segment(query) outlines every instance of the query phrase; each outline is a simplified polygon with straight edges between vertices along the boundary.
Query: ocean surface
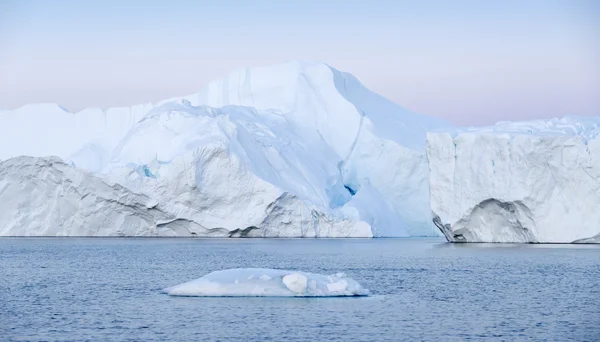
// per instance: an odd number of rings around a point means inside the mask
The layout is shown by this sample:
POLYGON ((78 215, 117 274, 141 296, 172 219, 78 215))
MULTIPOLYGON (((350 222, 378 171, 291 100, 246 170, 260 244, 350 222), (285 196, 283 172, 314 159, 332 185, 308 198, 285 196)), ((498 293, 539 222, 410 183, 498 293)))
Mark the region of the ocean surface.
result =
POLYGON ((440 239, 195 239, 119 238, 0 238, 0 340, 7 341, 370 341, 463 341, 467 340, 600 341, 600 246, 556 245, 535 245, 449 244, 440 239), (292 269, 322 273, 345 272, 371 291, 371 297, 341 298, 221 298, 171 297, 161 293, 160 289, 200 277, 211 271, 238 267, 258 267, 292 269))

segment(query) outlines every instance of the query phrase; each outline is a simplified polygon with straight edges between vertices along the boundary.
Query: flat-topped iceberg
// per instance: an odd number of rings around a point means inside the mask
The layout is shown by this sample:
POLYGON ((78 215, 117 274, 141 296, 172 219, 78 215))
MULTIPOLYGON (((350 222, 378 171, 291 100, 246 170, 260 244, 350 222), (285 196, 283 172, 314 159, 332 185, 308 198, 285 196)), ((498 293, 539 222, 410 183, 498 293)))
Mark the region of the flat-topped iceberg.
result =
POLYGON ((173 296, 225 297, 330 297, 353 296, 368 296, 370 292, 354 280, 341 273, 331 275, 285 270, 261 268, 240 268, 212 272, 198 279, 164 289, 163 292, 173 296))
POLYGON ((600 117, 568 117, 560 119, 508 123, 503 122, 491 127, 461 129, 427 133, 427 152, 430 169, 430 198, 434 221, 450 242, 563 243, 600 243, 600 117))

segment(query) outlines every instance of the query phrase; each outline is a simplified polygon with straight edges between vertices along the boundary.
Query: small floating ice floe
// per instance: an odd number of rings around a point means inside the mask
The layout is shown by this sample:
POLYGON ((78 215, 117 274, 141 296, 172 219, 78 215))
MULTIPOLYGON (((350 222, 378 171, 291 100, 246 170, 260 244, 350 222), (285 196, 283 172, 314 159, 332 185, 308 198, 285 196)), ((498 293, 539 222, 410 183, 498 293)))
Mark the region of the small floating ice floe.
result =
POLYGON ((369 296, 369 291, 363 288, 359 283, 342 273, 327 275, 303 272, 273 269, 257 268, 241 268, 239 269, 230 269, 212 272, 198 279, 164 289, 163 292, 173 296, 233 297, 245 296, 250 297, 328 297, 351 296, 369 296))

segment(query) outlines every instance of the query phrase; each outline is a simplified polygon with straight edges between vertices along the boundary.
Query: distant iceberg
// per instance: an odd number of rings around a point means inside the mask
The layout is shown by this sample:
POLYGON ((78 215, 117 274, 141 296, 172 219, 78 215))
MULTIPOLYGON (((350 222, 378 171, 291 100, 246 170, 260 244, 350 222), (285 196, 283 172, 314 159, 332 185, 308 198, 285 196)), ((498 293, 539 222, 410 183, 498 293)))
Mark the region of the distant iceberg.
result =
POLYGON ((198 279, 164 289, 163 292, 172 296, 228 297, 333 297, 356 296, 369 296, 369 291, 362 287, 359 283, 342 273, 327 275, 304 272, 262 268, 239 268, 212 272, 198 279))

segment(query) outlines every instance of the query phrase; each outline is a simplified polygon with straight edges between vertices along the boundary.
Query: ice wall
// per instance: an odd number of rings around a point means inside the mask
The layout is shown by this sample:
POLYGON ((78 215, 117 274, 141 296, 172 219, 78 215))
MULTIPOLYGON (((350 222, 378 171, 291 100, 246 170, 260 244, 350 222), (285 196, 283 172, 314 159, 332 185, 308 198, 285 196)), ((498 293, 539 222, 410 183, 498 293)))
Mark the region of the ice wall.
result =
POLYGON ((600 117, 570 118, 524 122, 503 122, 491 127, 472 128, 427 134, 427 155, 429 160, 431 208, 435 223, 450 242, 531 242, 550 243, 599 242, 600 222, 600 117))

